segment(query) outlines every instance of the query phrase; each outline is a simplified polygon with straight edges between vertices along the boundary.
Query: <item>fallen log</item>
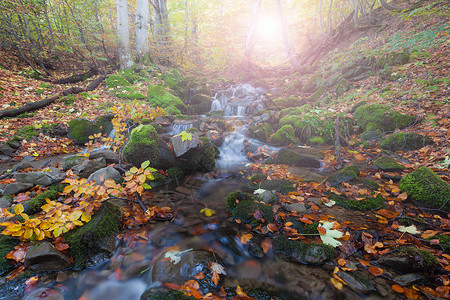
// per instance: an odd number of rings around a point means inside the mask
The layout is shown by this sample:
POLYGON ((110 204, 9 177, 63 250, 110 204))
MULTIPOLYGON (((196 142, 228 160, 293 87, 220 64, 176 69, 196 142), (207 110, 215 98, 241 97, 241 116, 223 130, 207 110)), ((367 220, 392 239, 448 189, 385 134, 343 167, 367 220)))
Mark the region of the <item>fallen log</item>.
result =
POLYGON ((98 70, 94 68, 90 68, 87 72, 81 74, 77 74, 67 77, 59 79, 52 81, 52 83, 56 84, 60 84, 75 83, 83 81, 89 78, 98 74, 98 70))

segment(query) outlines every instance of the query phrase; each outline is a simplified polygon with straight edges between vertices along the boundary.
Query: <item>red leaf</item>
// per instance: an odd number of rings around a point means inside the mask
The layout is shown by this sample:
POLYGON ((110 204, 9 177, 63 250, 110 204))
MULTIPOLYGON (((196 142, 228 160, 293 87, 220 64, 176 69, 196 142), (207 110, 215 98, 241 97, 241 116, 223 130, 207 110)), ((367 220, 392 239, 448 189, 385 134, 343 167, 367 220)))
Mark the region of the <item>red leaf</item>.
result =
POLYGON ((220 277, 217 273, 217 272, 214 271, 211 278, 215 285, 218 285, 219 283, 220 277))

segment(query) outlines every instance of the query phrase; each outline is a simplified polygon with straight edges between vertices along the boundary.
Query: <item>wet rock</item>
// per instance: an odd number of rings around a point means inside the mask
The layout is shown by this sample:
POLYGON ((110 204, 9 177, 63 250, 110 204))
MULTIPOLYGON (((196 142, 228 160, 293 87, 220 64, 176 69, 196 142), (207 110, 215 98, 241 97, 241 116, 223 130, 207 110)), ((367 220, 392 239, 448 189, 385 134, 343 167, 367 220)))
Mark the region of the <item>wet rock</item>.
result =
POLYGON ((101 300, 108 299, 117 299, 136 300, 140 297, 147 287, 141 280, 134 279, 134 280, 123 281, 119 281, 109 280, 99 283, 95 284, 95 287, 83 295, 87 299, 97 299, 101 300))
POLYGON ((10 252, 14 250, 14 248, 20 241, 14 237, 2 235, 0 233, 0 275, 2 275, 8 272, 14 267, 11 260, 7 259, 5 256, 10 252))
POLYGON ((89 157, 91 159, 96 159, 102 157, 104 158, 107 164, 114 164, 119 163, 119 157, 116 153, 111 150, 98 150, 93 152, 92 152, 89 157))
POLYGON ((282 203, 282 207, 288 211, 291 211, 299 213, 304 212, 307 210, 304 204, 300 203, 282 203))
POLYGON ((30 248, 27 252, 25 257, 24 264, 25 268, 34 271, 45 271, 60 270, 65 269, 71 266, 70 259, 65 255, 59 251, 49 242, 42 242, 37 246, 30 248))
POLYGON ((29 168, 33 168, 33 164, 32 164, 29 162, 21 162, 17 164, 13 167, 13 169, 18 170, 24 170, 29 168))
POLYGON ((151 261, 147 260, 142 260, 144 261, 138 261, 134 263, 133 263, 127 268, 123 274, 123 278, 124 280, 137 277, 139 276, 145 271, 150 268, 151 264, 151 261))
POLYGON ((88 160, 79 165, 74 166, 72 169, 73 172, 83 178, 88 178, 90 175, 99 170, 106 167, 106 162, 104 158, 103 157, 99 157, 99 158, 92 160, 88 160))
POLYGON ((316 159, 316 158, 305 155, 286 149, 281 149, 273 161, 273 163, 278 164, 284 164, 298 166, 308 167, 312 167, 316 168, 320 167, 320 160, 316 159))
POLYGON ((360 274, 355 272, 350 272, 341 271, 337 272, 337 274, 340 278, 346 282, 349 288, 350 288, 356 292, 364 294, 368 294, 368 293, 376 291, 376 289, 373 283, 366 277, 360 274))
POLYGON ((413 271, 414 271, 408 257, 383 256, 377 260, 377 264, 379 264, 389 268, 395 271, 403 273, 409 273, 413 271))
POLYGON ((294 182, 286 179, 273 179, 271 180, 267 180, 259 182, 255 184, 254 182, 250 182, 248 186, 249 188, 254 189, 274 190, 279 193, 284 194, 295 191, 296 189, 294 186, 294 182))
POLYGON ((375 160, 373 164, 376 170, 380 170, 390 172, 401 171, 405 169, 405 167, 397 162, 394 158, 387 156, 383 156, 375 160))
POLYGON ((407 286, 411 285, 416 282, 420 282, 422 283, 427 279, 425 275, 421 273, 411 273, 409 274, 408 274, 397 276, 394 278, 393 279, 396 283, 402 286, 407 286))
POLYGON ((69 245, 69 250, 75 261, 75 268, 79 268, 85 265, 96 255, 106 253, 109 257, 114 249, 114 243, 115 237, 119 230, 121 213, 119 207, 106 201, 96 212, 89 222, 64 234, 63 236, 65 240, 69 245))
POLYGON ((112 179, 117 182, 118 181, 122 178, 120 173, 113 167, 112 166, 108 166, 105 168, 103 168, 96 171, 89 176, 87 180, 89 182, 93 179, 96 183, 96 185, 100 185, 104 183, 107 179, 112 179))
POLYGON ((9 144, 4 144, 0 149, 0 153, 8 157, 13 157, 14 155, 15 149, 8 145, 9 144))
POLYGON ((54 168, 50 168, 50 171, 31 172, 25 173, 14 173, 14 177, 17 181, 25 183, 30 183, 36 185, 47 186, 52 185, 59 182, 65 178, 65 173, 59 169, 54 168))
POLYGON ((265 191, 258 196, 258 200, 261 201, 262 201, 267 204, 272 204, 277 202, 278 200, 278 195, 276 191, 274 190, 270 190, 272 191, 265 191))
POLYGON ((280 236, 273 240, 273 252, 291 261, 296 263, 316 265, 320 265, 333 258, 334 256, 334 249, 330 246, 323 244, 318 244, 314 243, 308 244, 295 240, 291 240, 284 236, 280 236))
POLYGON ((16 182, 12 183, 11 183, 6 186, 3 192, 3 195, 12 195, 29 190, 30 188, 34 187, 34 184, 30 183, 16 182))
POLYGON ((54 289, 46 288, 39 288, 25 295, 22 299, 23 300, 39 300, 43 299, 43 295, 45 295, 45 299, 48 300, 64 300, 64 296, 61 293, 54 289))
POLYGON ((187 300, 192 300, 197 299, 194 297, 185 295, 183 292, 175 290, 170 290, 167 288, 163 287, 160 287, 156 288, 152 288, 143 293, 141 297, 140 296, 140 300, 164 300, 168 299, 187 300))
POLYGON ((156 257, 153 264, 152 275, 153 281, 170 282, 178 284, 182 284, 189 280, 195 280, 195 276, 201 272, 205 275, 204 279, 197 280, 200 286, 200 290, 205 294, 209 292, 218 291, 226 274, 221 258, 215 253, 205 250, 200 250, 188 249, 183 251, 170 251, 162 253, 156 257), (211 278, 214 269, 221 276, 218 285, 214 284, 211 278))
POLYGON ((336 186, 342 184, 340 183, 352 181, 358 178, 360 171, 358 166, 354 164, 351 165, 346 167, 339 171, 335 174, 328 177, 326 181, 332 186, 336 186))
POLYGON ((11 206, 12 202, 11 196, 8 197, 6 196, 0 198, 0 208, 9 208, 11 206))
POLYGON ((190 140, 188 139, 182 140, 182 137, 177 135, 170 138, 170 142, 173 147, 174 152, 176 157, 179 157, 187 152, 192 149, 196 148, 199 144, 200 140, 200 136, 199 132, 191 132, 192 136, 190 140))
POLYGON ((85 161, 85 157, 83 157, 74 155, 72 156, 66 157, 63 162, 63 164, 62 166, 64 171, 66 171, 79 164, 81 164, 85 161))

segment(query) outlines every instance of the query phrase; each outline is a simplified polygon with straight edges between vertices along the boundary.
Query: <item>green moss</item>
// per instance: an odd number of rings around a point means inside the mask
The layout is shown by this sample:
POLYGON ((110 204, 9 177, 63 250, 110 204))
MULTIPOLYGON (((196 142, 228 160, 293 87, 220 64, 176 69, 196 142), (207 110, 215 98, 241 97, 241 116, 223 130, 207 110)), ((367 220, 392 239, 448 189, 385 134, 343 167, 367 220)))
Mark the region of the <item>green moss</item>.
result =
POLYGON ((256 183, 252 181, 249 183, 248 187, 252 189, 258 189, 258 188, 271 191, 272 190, 274 190, 280 193, 285 194, 289 193, 290 192, 296 191, 296 189, 294 186, 294 182, 286 179, 273 179, 271 180, 261 181, 256 183))
POLYGON ((240 201, 235 207, 232 212, 233 219, 237 219, 241 220, 245 224, 249 224, 254 227, 262 223, 262 220, 254 218, 255 212, 257 211, 261 212, 262 218, 264 220, 265 224, 273 222, 274 218, 271 206, 253 201, 240 201))
POLYGON ((392 134, 382 141, 380 148, 387 149, 394 151, 403 150, 414 150, 419 149, 431 143, 432 139, 429 137, 414 133, 406 133, 398 132, 392 134))
POLYGON ((167 173, 169 177, 170 178, 174 179, 181 178, 184 174, 181 168, 177 167, 173 167, 168 169, 167 173))
POLYGON ((400 171, 405 169, 405 167, 397 162, 395 159, 389 156, 382 156, 374 161, 373 165, 377 168, 384 171, 400 171))
POLYGON ((232 212, 238 203, 245 202, 247 201, 254 202, 254 199, 251 194, 245 193, 241 192, 243 191, 237 191, 230 193, 226 198, 226 202, 228 209, 232 212))
MULTIPOLYGON (((381 130, 379 129, 369 129, 365 131, 360 137, 362 141, 371 141, 376 140, 383 136, 383 134, 381 130)), ((370 125, 366 126, 369 127, 369 126, 370 125)), ((374 123, 369 123, 372 124, 374 123)))
POLYGON ((313 137, 309 139, 309 143, 313 145, 324 145, 325 143, 324 139, 321 137, 313 137))
POLYGON ((107 134, 111 131, 113 127, 111 122, 113 115, 107 115, 105 116, 101 116, 97 118, 95 122, 92 122, 88 120, 80 118, 70 120, 68 126, 69 124, 68 136, 73 140, 75 144, 79 145, 83 145, 89 141, 89 136, 99 133, 107 134))
POLYGON ((261 182, 266 180, 267 179, 267 175, 263 174, 255 174, 251 176, 249 180, 254 184, 257 184, 261 182))
POLYGON ((186 105, 181 101, 181 99, 173 95, 160 86, 154 85, 148 87, 147 100, 152 107, 160 107, 164 109, 183 111, 187 110, 186 109, 186 105))
POLYGON ((300 115, 304 113, 306 107, 310 107, 305 105, 306 106, 300 107, 293 107, 282 109, 278 114, 277 118, 280 119, 288 115, 300 115))
POLYGON ((302 230, 301 233, 306 234, 319 234, 319 232, 317 228, 319 225, 319 223, 317 222, 315 222, 311 224, 306 224, 304 225, 302 230))
POLYGON ((450 211, 450 185, 437 175, 430 169, 426 167, 421 167, 413 172, 405 176, 400 180, 399 185, 400 190, 407 193, 409 197, 421 203, 437 208, 443 207, 446 211, 450 211))
POLYGON ((210 111, 212 102, 212 98, 209 96, 204 95, 200 94, 195 94, 190 100, 191 107, 192 107, 196 115, 197 114, 203 114, 210 111))
POLYGON ((323 94, 327 91, 327 88, 324 86, 320 86, 308 99, 309 102, 314 102, 320 99, 323 94))
POLYGON ((257 139, 261 141, 266 142, 269 138, 270 136, 273 132, 271 125, 268 123, 259 123, 259 124, 252 126, 249 127, 249 136, 257 139))
POLYGON ((448 253, 450 253, 450 235, 436 235, 430 238, 431 239, 438 239, 440 244, 436 245, 439 249, 439 246, 443 247, 444 250, 448 253))
POLYGON ((407 246, 394 250, 393 255, 403 257, 408 257, 412 262, 413 266, 419 267, 426 270, 430 271, 430 270, 438 267, 439 263, 437 259, 434 255, 427 251, 421 250, 414 246, 407 246))
POLYGON ((376 129, 381 129, 384 131, 391 131, 397 128, 401 129, 407 127, 416 119, 412 116, 404 114, 401 114, 395 111, 384 105, 376 104, 372 105, 362 106, 358 107, 355 111, 355 117, 357 124, 360 128, 369 130, 376 129), (367 128, 368 123, 372 123, 377 125, 376 128, 367 128))
MULTIPOLYGON (((207 137, 200 137, 200 144, 195 148, 190 150, 181 156, 178 160, 177 165, 186 173, 190 173, 198 171, 205 171, 203 172, 212 171, 215 167, 215 158, 219 151, 207 137)), ((192 130, 198 130, 190 128, 188 132, 192 130)))
POLYGON ((26 214, 31 215, 36 213, 40 211, 42 206, 46 204, 46 199, 48 198, 51 200, 56 200, 59 196, 59 194, 57 190, 47 190, 34 197, 27 201, 23 203, 24 211, 26 214))
POLYGON ((352 181, 358 178, 360 173, 359 167, 357 165, 353 164, 348 166, 347 166, 335 174, 330 176, 327 178, 327 182, 329 182, 331 186, 335 186, 340 184, 344 182, 352 181))
POLYGON ((377 190, 379 188, 379 184, 371 180, 366 178, 362 178, 360 181, 364 186, 370 190, 377 190))
POLYGON ((63 235, 64 239, 69 245, 69 250, 75 261, 75 269, 84 266, 91 256, 100 252, 102 252, 102 241, 108 237, 113 237, 118 233, 119 229, 121 213, 119 207, 106 201, 93 216, 89 222, 73 230, 68 232, 63 235))
POLYGON ((294 128, 290 125, 284 125, 279 129, 270 137, 269 142, 275 145, 286 145, 291 143, 295 141, 295 137, 294 128))
POLYGON ((296 152, 286 149, 281 149, 278 153, 275 159, 270 158, 265 161, 265 163, 285 164, 290 165, 303 166, 319 168, 320 166, 320 161, 317 159, 308 156, 302 155, 296 152))
POLYGON ((141 93, 135 90, 131 87, 123 87, 113 91, 114 95, 119 98, 124 99, 132 99, 130 100, 139 99, 143 99, 147 98, 141 93))
POLYGON ((80 156, 74 155, 73 156, 67 157, 64 159, 63 166, 62 166, 64 171, 66 171, 70 169, 76 165, 83 163, 85 158, 80 156))
POLYGON ((174 290, 170 290, 166 288, 153 288, 149 290, 148 290, 141 295, 140 300, 193 300, 197 298, 191 296, 185 295, 182 291, 174 290))
POLYGON ((338 205, 342 206, 347 209, 363 211, 370 211, 381 208, 384 204, 385 199, 379 194, 374 198, 372 197, 366 198, 363 200, 349 200, 341 196, 334 194, 333 193, 330 197, 331 200, 335 201, 338 205))
POLYGON ((0 233, 0 276, 10 271, 13 267, 12 262, 14 261, 6 259, 5 256, 10 252, 14 250, 14 247, 20 243, 19 239, 14 238, 9 236, 1 235, 0 233))
POLYGON ((25 126, 17 130, 16 136, 20 137, 22 139, 29 140, 34 137, 39 135, 39 130, 37 129, 33 126, 25 126))
POLYGON ((112 88, 122 86, 130 86, 131 84, 124 76, 117 74, 112 74, 108 76, 109 77, 105 80, 105 84, 110 88, 112 88))
POLYGON ((297 97, 291 96, 290 97, 284 98, 280 98, 273 100, 273 105, 280 107, 292 107, 297 106, 299 105, 299 101, 297 97))

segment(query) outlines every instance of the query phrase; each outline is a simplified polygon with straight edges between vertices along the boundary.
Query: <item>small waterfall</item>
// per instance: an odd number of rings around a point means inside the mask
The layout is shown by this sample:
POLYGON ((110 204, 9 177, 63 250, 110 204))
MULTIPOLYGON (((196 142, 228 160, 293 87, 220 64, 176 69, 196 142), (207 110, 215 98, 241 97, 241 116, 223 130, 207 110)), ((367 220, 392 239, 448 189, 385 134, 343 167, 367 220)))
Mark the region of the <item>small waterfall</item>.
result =
POLYGON ((256 88, 249 84, 238 84, 230 87, 226 90, 217 92, 213 98, 212 106, 210 111, 225 110, 224 115, 227 116, 245 116, 263 108, 262 101, 265 97, 265 91, 261 88, 256 88))
POLYGON ((193 127, 193 123, 174 123, 170 132, 167 133, 171 135, 176 135, 188 129, 193 127))
POLYGON ((216 159, 216 166, 220 169, 226 170, 241 167, 243 162, 247 162, 248 160, 243 150, 244 142, 246 138, 242 132, 244 128, 240 127, 231 133, 225 138, 223 143, 219 150, 220 150, 220 154, 218 159, 216 159))

